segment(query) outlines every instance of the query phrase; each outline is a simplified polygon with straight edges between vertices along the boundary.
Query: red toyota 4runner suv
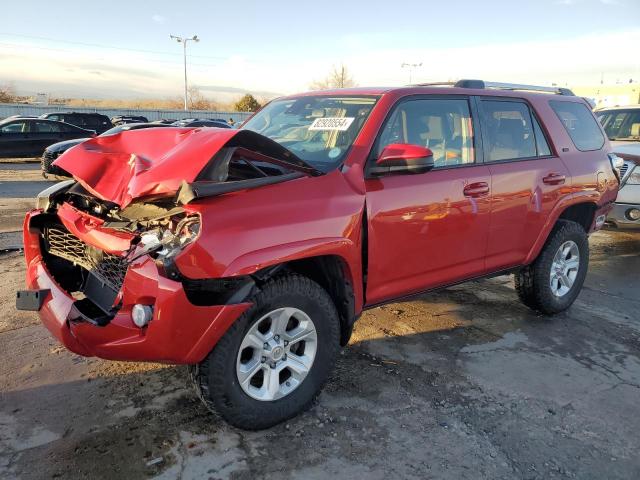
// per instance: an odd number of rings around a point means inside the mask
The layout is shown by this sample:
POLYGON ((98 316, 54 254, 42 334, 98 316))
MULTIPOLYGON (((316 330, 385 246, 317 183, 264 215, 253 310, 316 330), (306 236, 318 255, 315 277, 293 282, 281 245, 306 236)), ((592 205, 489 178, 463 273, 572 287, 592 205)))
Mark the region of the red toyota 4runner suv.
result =
POLYGON ((619 180, 606 137, 585 101, 566 90, 465 80, 452 85, 422 85, 399 88, 368 88, 315 92, 274 100, 248 120, 240 130, 209 128, 152 128, 91 139, 64 153, 55 164, 75 177, 43 191, 23 224, 28 290, 18 292, 17 307, 38 312, 44 324, 68 349, 78 354, 112 359, 190 364, 194 384, 205 404, 234 425, 246 429, 267 428, 308 408, 330 373, 341 345, 347 345, 354 322, 364 309, 461 282, 497 274, 514 273, 517 293, 525 305, 549 315, 569 308, 582 287, 589 260, 587 235, 601 226, 617 194, 619 180))

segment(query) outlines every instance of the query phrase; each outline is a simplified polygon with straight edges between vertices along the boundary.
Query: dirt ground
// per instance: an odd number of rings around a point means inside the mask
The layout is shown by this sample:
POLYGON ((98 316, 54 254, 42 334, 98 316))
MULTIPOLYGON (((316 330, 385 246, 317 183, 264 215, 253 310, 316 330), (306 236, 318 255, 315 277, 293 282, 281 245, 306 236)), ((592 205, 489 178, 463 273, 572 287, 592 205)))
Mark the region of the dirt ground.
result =
MULTIPOLYGON (((47 478, 76 479, 153 478, 160 479, 365 478, 370 479, 538 479, 561 478, 594 479, 640 479, 640 235, 608 231, 593 235, 590 271, 582 294, 570 310, 551 319, 534 313, 518 303, 510 276, 470 283, 368 311, 360 318, 349 346, 344 349, 332 378, 311 410, 288 422, 263 432, 246 432, 232 428, 206 411, 188 384, 185 367, 112 362, 72 355, 56 343, 33 314, 14 310, 14 292, 23 286, 24 266, 19 252, 0 253, 0 478, 40 479, 47 478)), ((19 237, 4 235, 4 243, 19 242, 19 237)))

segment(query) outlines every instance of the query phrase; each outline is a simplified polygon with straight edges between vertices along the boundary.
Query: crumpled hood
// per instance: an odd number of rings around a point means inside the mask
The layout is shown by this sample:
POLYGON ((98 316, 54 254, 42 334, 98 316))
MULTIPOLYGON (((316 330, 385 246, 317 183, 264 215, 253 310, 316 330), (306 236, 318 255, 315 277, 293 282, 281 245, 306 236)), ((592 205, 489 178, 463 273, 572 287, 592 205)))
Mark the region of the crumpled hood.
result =
POLYGON ((183 181, 192 182, 211 159, 230 139, 239 134, 243 130, 210 128, 201 129, 164 127, 120 132, 115 135, 94 138, 83 142, 55 161, 55 165, 70 173, 86 190, 100 199, 112 202, 123 208, 137 198, 155 195, 169 195, 177 192, 183 181))

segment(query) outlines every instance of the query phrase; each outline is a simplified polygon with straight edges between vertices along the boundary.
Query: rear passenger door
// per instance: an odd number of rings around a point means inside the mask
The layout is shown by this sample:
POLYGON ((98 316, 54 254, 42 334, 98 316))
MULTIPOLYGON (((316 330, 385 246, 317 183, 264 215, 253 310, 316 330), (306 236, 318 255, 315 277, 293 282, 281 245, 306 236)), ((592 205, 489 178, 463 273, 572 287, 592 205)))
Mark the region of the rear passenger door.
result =
POLYGON ((570 183, 569 172, 554 151, 532 109, 525 100, 501 97, 497 98, 477 97, 477 103, 481 113, 485 164, 489 167, 491 175, 491 211, 486 260, 487 271, 496 271, 522 264, 533 246, 550 212, 561 196, 562 190, 570 183))
POLYGON ((34 154, 41 154, 45 149, 47 147, 64 139, 61 124, 51 121, 52 122, 42 121, 31 122, 30 136, 33 140, 34 154))

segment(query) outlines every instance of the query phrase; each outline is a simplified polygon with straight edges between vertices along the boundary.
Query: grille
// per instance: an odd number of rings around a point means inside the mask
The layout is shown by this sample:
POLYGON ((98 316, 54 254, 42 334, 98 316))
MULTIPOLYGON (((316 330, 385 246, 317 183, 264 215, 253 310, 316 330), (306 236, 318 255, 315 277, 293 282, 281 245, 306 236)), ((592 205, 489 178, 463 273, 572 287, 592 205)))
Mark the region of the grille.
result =
POLYGON ((76 237, 64 229, 48 227, 45 231, 45 236, 48 246, 48 253, 67 260, 88 270, 99 279, 113 289, 119 291, 122 285, 128 266, 126 260, 122 257, 115 255, 106 253, 96 248, 86 244, 76 237))
POLYGON ((50 151, 45 151, 42 157, 42 167, 43 171, 48 172, 51 170, 52 165, 53 161, 57 159, 58 155, 57 153, 49 152, 50 151))
POLYGON ((620 178, 623 179, 624 179, 626 174, 628 171, 631 164, 631 162, 626 161, 620 169, 620 178))

